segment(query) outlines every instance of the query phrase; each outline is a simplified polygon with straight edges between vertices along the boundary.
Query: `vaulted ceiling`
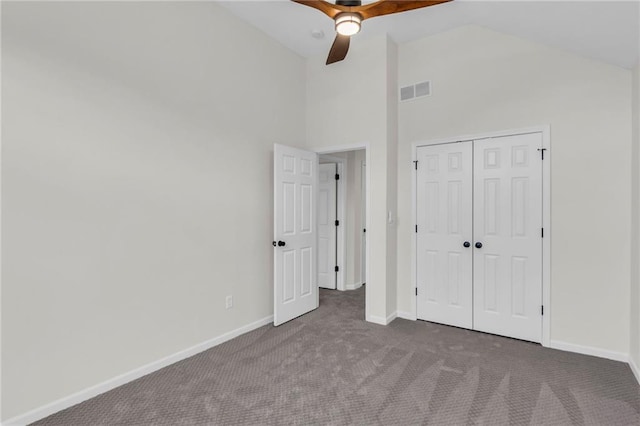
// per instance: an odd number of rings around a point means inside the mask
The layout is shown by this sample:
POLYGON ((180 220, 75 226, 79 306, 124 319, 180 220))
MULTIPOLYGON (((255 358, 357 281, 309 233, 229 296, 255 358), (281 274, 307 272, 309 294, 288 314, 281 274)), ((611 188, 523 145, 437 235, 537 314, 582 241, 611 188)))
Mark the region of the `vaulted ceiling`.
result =
MULTIPOLYGON (((388 33, 393 40, 402 43, 465 25, 477 25, 568 51, 625 68, 634 68, 640 57, 640 1, 502 1, 456 0, 448 3, 395 15, 376 18, 364 22, 362 32, 351 39, 353 44, 357 44, 359 40, 388 33)), ((257 27, 303 57, 326 54, 333 42, 334 32, 333 22, 319 11, 285 0, 235 1, 219 2, 237 16, 257 27), (311 36, 314 31, 324 33, 324 37, 318 39, 311 36)))

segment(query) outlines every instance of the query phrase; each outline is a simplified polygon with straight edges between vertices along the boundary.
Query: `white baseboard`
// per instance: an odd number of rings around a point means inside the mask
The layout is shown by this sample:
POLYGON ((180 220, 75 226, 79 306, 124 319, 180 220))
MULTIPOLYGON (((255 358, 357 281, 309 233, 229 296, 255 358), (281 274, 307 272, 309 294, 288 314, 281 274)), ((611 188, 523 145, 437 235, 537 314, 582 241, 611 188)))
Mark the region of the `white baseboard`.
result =
POLYGON ((417 319, 417 317, 413 314, 411 312, 403 311, 398 311, 397 313, 397 317, 400 318, 408 320, 416 321, 417 319))
POLYGON ((393 313, 386 317, 386 318, 373 315, 369 315, 367 321, 370 322, 385 326, 392 322, 397 316, 397 312, 393 312, 393 313))
POLYGON ((274 316, 269 316, 211 339, 148 364, 83 390, 7 420, 1 424, 5 426, 24 425, 37 421, 55 413, 75 405, 127 383, 149 374, 160 369, 209 349, 265 325, 272 323, 274 316))
POLYGON ((629 357, 627 353, 612 351, 604 349, 579 345, 555 340, 551 340, 549 347, 555 349, 571 352, 594 356, 622 362, 629 362, 629 357))
POLYGON ((629 365, 635 377, 639 384, 640 384, 640 369, 634 360, 630 355, 629 360, 629 365))
POLYGON ((367 319, 365 319, 369 322, 370 322, 381 325, 387 325, 386 320, 385 318, 373 315, 369 315, 367 319))
POLYGON ((345 286, 345 290, 355 290, 361 287, 362 287, 362 282, 357 282, 359 283, 348 284, 345 286))

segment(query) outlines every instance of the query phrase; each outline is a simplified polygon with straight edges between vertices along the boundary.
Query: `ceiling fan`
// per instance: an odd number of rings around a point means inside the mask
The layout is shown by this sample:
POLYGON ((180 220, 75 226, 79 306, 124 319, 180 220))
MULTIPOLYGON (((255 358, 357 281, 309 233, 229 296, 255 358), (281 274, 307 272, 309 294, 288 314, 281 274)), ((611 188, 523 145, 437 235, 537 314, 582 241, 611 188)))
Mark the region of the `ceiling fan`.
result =
POLYGON ((335 27, 337 34, 328 56, 326 65, 341 61, 346 57, 350 43, 350 37, 358 33, 361 28, 362 21, 379 16, 387 15, 435 5, 448 2, 453 0, 382 0, 363 5, 361 0, 336 0, 336 4, 321 0, 291 0, 297 3, 317 9, 335 21, 335 27))

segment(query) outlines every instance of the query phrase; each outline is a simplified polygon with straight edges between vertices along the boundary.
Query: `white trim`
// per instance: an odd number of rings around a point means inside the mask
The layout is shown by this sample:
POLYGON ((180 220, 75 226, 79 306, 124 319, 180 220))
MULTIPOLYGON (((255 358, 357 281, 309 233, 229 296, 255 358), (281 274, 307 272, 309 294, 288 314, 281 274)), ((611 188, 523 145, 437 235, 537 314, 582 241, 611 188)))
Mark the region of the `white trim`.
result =
MULTIPOLYGON (((359 150, 364 149, 365 151, 365 164, 370 165, 371 163, 371 151, 369 142, 356 143, 358 144, 343 145, 328 147, 316 148, 312 150, 319 154, 326 154, 359 150)), ((364 227, 368 230, 370 229, 371 211, 370 205, 371 201, 371 184, 371 167, 369 166, 366 169, 366 222, 364 227)), ((371 291, 365 291, 365 317, 366 321, 377 322, 373 319, 378 317, 369 315, 371 303, 371 291)), ((370 259, 370 244, 366 244, 366 276, 365 283, 369 283, 370 259)))
POLYGON ((385 318, 376 316, 374 315, 370 315, 367 317, 367 321, 373 323, 386 326, 387 324, 385 318))
POLYGON ((366 283, 366 267, 367 269, 366 248, 367 243, 366 236, 366 229, 365 225, 366 221, 366 197, 364 204, 361 199, 366 196, 366 162, 362 159, 360 166, 360 177, 361 181, 360 190, 361 198, 360 219, 360 228, 358 231, 361 237, 360 240, 360 269, 359 274, 361 282, 366 283))
POLYGON ((599 348, 586 346, 554 340, 550 340, 549 348, 570 352, 593 356, 623 362, 629 362, 629 358, 628 354, 599 348))
POLYGON ((337 197, 338 207, 338 215, 339 225, 337 231, 337 256, 339 269, 337 277, 337 290, 345 290, 346 278, 346 266, 347 262, 346 253, 346 215, 347 193, 347 171, 346 160, 342 158, 342 161, 338 162, 338 173, 340 177, 337 183, 337 189, 338 193, 337 197))
MULTIPOLYGON (((412 301, 411 304, 411 317, 417 319, 417 239, 417 233, 412 230, 411 235, 411 283, 412 283, 410 296, 412 301)), ((417 159, 417 151, 418 143, 412 144, 411 185, 411 214, 412 220, 411 225, 412 229, 417 223, 417 171, 415 166, 417 159)))
POLYGON ((269 324, 273 322, 273 315, 271 315, 201 343, 145 365, 95 385, 32 410, 7 420, 1 424, 8 426, 29 424, 34 422, 118 387, 163 368, 207 350, 248 332, 269 324))
POLYGON ((403 319, 415 321, 417 320, 416 316, 414 313, 405 311, 398 311, 397 313, 397 317, 403 319))
POLYGON ((551 169, 550 165, 551 159, 550 132, 550 126, 546 125, 539 128, 542 133, 542 142, 545 156, 542 162, 543 171, 542 172, 543 184, 542 193, 542 215, 544 231, 542 260, 543 266, 542 270, 543 288, 542 302, 544 307, 544 314, 542 318, 542 340, 541 344, 546 347, 550 347, 551 335, 551 318, 552 314, 551 295, 551 241, 552 237, 551 214, 551 169))
POLYGON ((455 137, 442 138, 433 140, 423 141, 418 141, 412 144, 415 153, 415 149, 419 146, 434 145, 454 143, 466 141, 480 140, 482 139, 521 135, 535 133, 549 134, 550 126, 548 125, 541 125, 538 126, 526 128, 496 131, 478 134, 466 135, 462 135, 455 137))
POLYGON ((364 284, 361 282, 356 282, 358 283, 348 284, 344 287, 347 291, 359 289, 364 284))
MULTIPOLYGON (((412 143, 412 161, 417 160, 417 147, 422 146, 455 143, 489 138, 537 133, 542 133, 542 148, 546 148, 544 161, 542 162, 543 172, 542 218, 545 231, 543 241, 542 300, 545 307, 542 319, 542 346, 551 347, 550 337, 551 333, 551 321, 552 309, 550 292, 551 282, 551 242, 552 234, 550 208, 551 194, 551 185, 550 160, 551 156, 550 131, 550 125, 541 125, 535 127, 498 131, 474 135, 466 135, 427 141, 420 141, 412 143)), ((415 293, 417 286, 417 261, 416 257, 417 247, 416 233, 412 232, 411 276, 412 288, 411 286, 412 310, 413 316, 417 317, 417 297, 415 293)), ((417 223, 417 215, 416 208, 417 204, 416 195, 417 186, 416 182, 417 174, 412 162, 412 226, 417 223)))
POLYGON ((639 384, 640 384, 640 369, 633 359, 633 357, 629 356, 629 365, 635 377, 639 384))
POLYGON ((367 321, 370 322, 381 325, 385 326, 389 324, 395 319, 397 318, 397 312, 394 312, 385 318, 377 316, 371 315, 369 316, 367 321))

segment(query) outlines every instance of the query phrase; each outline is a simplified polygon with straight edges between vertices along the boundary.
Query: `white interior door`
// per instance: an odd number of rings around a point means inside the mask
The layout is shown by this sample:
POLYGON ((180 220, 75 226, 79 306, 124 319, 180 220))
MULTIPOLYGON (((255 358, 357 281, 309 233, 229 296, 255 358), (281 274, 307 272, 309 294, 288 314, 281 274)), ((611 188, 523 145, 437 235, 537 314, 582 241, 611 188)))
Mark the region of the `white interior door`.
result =
POLYGON ((417 174, 417 318, 472 329, 472 258, 473 252, 470 243, 472 239, 472 141, 459 143, 427 146, 417 148, 418 169, 417 174))
POLYGON ((274 320, 274 325, 279 325, 314 309, 319 306, 319 291, 315 282, 317 275, 317 257, 316 253, 317 235, 316 213, 317 207, 318 172, 318 158, 317 153, 280 145, 274 145, 274 320))
POLYGON ((337 274, 334 267, 337 265, 336 250, 336 240, 337 228, 335 222, 337 219, 337 210, 336 206, 337 198, 337 192, 335 175, 337 174, 337 164, 333 163, 319 164, 318 220, 318 286, 329 289, 336 289, 336 278, 337 274))
POLYGON ((542 293, 542 161, 537 149, 542 146, 542 135, 538 133, 478 140, 474 142, 474 308, 474 329, 506 336, 537 342, 541 342, 542 328, 541 311, 542 293))

